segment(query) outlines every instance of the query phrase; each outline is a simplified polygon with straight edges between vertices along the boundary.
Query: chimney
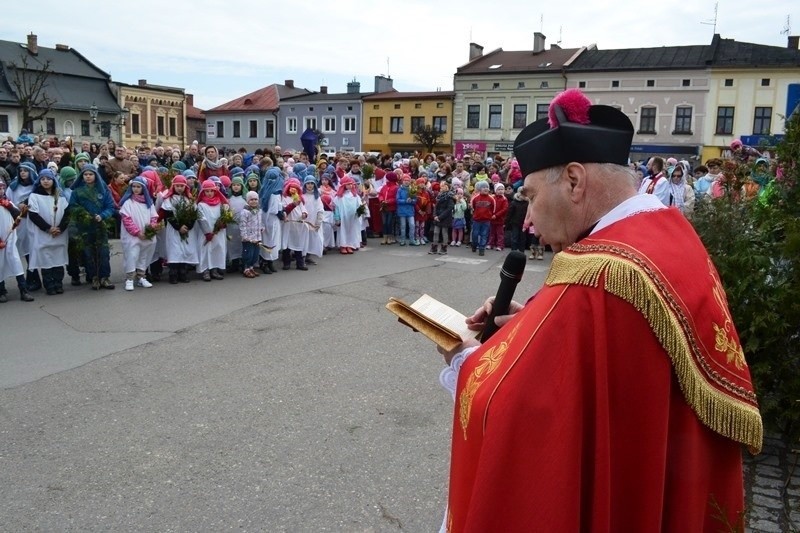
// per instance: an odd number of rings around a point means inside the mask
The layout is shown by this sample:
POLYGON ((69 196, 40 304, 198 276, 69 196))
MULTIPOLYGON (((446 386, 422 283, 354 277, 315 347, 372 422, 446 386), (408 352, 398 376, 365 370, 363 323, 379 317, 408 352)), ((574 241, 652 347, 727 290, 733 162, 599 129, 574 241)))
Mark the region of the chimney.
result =
POLYGON ((285 80, 285 81, 284 85, 288 88, 293 89, 294 87, 294 80, 292 80, 288 79, 290 80, 285 80))
POLYGON ((358 82, 354 79, 353 81, 348 83, 347 86, 347 94, 359 94, 360 92, 360 83, 358 82))
POLYGON ((29 52, 33 55, 38 55, 38 40, 37 36, 31 32, 27 37, 27 48, 29 52))
POLYGON ((380 75, 375 75, 375 88, 374 92, 379 93, 383 92, 387 92, 393 90, 393 80, 389 77, 384 76, 380 75))
POLYGON ((328 92, 328 87, 326 86, 320 86, 320 93, 323 94, 327 94, 328 92))
POLYGON ((469 61, 482 56, 484 47, 475 43, 470 43, 469 48, 469 61))
POLYGON ((139 79, 138 81, 138 85, 141 86, 146 86, 147 84, 147 80, 145 79, 139 79))
POLYGON ((186 104, 189 106, 194 106, 193 101, 193 94, 186 94, 186 104))
POLYGON ((533 53, 539 53, 545 51, 545 44, 546 36, 540 32, 535 32, 534 34, 533 53))
POLYGON ((800 47, 800 36, 788 36, 787 48, 789 49, 796 50, 800 47))
POLYGON ((56 50, 61 51, 69 51, 70 49, 71 48, 67 45, 61 44, 56 44, 55 46, 56 50))

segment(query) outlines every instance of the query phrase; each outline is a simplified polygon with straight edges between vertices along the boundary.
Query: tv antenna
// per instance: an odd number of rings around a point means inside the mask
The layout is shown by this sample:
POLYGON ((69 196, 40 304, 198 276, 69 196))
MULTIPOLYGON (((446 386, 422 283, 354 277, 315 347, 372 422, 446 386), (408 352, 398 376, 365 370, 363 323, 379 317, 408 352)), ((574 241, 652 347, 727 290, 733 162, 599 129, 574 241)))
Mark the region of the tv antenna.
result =
POLYGON ((783 31, 781 31, 781 34, 791 35, 791 22, 790 15, 786 15, 786 22, 783 31))
POLYGON ((717 32, 716 27, 717 27, 718 15, 718 2, 715 2, 714 11, 714 15, 713 19, 705 20, 707 21, 702 21, 701 24, 706 25, 712 25, 713 27, 713 33, 715 36, 717 32))
POLYGON ((386 63, 387 61, 387 78, 391 78, 390 71, 390 59, 387 55, 386 63))
POLYGON ((562 42, 563 26, 560 26, 559 29, 559 37, 557 43, 559 45, 561 45, 562 42))
POLYGON ((543 33, 543 21, 544 17, 543 12, 540 16, 540 32, 543 33))

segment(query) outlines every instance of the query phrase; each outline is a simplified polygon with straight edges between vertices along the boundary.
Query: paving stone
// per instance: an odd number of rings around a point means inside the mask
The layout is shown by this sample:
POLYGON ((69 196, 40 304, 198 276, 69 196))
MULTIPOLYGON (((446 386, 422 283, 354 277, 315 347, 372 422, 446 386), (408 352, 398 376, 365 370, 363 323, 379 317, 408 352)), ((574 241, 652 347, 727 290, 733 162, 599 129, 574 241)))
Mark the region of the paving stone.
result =
POLYGON ((789 486, 786 490, 787 495, 791 498, 788 499, 796 498, 800 497, 800 487, 795 487, 789 486))
POLYGON ((769 488, 757 486, 753 486, 752 489, 753 493, 758 493, 770 497, 775 498, 781 500, 781 491, 777 489, 773 488, 769 488))
POLYGON ((783 480, 756 475, 755 477, 754 486, 757 486, 773 488, 780 490, 783 488, 784 484, 783 480))
POLYGON ((781 449, 785 448, 786 444, 783 439, 776 437, 770 437, 768 436, 763 439, 764 447, 776 447, 781 449))
POLYGON ((753 506, 749 512, 749 517, 750 521, 757 520, 765 520, 775 522, 780 522, 780 517, 781 511, 770 509, 763 507, 757 506, 753 506))
POLYGON ((767 465, 776 467, 780 466, 780 461, 778 455, 763 455, 756 461, 756 465, 767 465))
POLYGON ((786 474, 783 470, 777 467, 763 464, 759 464, 755 466, 755 471, 757 475, 777 478, 783 480, 786 474))
POLYGON ((749 525, 753 533, 783 533, 780 527, 777 523, 766 520, 758 520, 756 521, 751 521, 749 525))
POLYGON ((752 497, 752 502, 754 506, 756 505, 773 509, 782 509, 784 504, 781 500, 777 500, 760 494, 754 493, 752 497))

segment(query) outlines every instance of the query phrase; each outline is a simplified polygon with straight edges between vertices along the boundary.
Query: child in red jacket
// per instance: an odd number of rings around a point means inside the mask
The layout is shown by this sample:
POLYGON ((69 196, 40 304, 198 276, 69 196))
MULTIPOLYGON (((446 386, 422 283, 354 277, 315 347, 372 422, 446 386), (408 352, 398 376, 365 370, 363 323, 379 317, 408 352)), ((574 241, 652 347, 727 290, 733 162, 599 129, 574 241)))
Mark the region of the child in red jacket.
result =
POLYGON ((415 205, 415 240, 422 244, 427 244, 428 241, 425 229, 431 214, 433 201, 430 193, 427 188, 427 178, 421 177, 416 179, 415 183, 418 190, 418 199, 415 205))
POLYGON ((504 240, 505 220, 509 205, 508 200, 505 195, 505 186, 501 183, 495 184, 495 211, 490 223, 490 229, 488 241, 488 249, 494 248, 501 252, 504 248, 504 240))

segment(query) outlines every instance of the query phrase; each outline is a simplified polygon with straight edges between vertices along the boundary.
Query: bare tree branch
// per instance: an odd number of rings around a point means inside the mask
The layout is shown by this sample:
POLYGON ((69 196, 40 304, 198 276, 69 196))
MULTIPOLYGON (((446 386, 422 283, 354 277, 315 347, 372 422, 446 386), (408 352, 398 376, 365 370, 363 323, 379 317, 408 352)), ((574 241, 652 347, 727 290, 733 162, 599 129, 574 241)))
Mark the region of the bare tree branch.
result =
POLYGON ((22 109, 22 123, 24 128, 31 129, 33 121, 42 119, 49 113, 56 102, 53 98, 49 97, 46 90, 52 72, 50 59, 40 64, 35 65, 30 62, 27 54, 23 53, 20 57, 20 63, 12 67, 13 71, 10 81, 18 103, 22 109))
POLYGON ((444 133, 440 130, 430 125, 425 125, 418 128, 413 132, 414 138, 417 142, 425 147, 428 153, 432 153, 434 148, 444 136, 444 133))

